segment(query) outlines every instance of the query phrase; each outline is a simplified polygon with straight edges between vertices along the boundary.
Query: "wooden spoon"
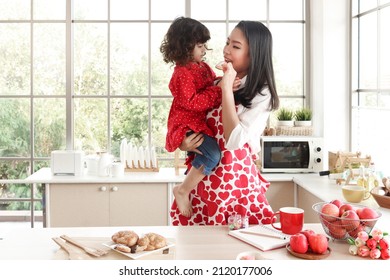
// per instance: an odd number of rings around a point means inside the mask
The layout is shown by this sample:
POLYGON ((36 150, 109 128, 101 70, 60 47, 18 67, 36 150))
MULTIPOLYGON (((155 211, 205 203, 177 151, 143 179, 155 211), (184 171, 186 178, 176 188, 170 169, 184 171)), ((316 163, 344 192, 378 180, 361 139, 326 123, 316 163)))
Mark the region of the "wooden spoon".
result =
POLYGON ((52 239, 63 249, 68 253, 68 258, 71 260, 79 260, 86 259, 86 254, 82 252, 78 251, 76 251, 68 244, 62 239, 58 237, 53 237, 52 239))

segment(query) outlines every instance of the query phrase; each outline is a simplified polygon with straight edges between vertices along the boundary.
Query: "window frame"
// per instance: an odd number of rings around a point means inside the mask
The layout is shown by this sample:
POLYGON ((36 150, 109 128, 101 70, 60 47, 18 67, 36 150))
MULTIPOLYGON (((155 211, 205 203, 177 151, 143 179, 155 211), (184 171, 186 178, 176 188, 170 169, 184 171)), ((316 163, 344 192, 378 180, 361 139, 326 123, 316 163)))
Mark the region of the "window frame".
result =
MULTIPOLYGON (((50 157, 41 157, 35 156, 34 145, 34 114, 33 101, 37 98, 65 98, 66 108, 66 149, 73 149, 75 145, 74 142, 74 100, 86 97, 74 95, 74 83, 73 79, 74 75, 73 69, 74 63, 73 49, 74 37, 74 24, 82 21, 74 19, 74 13, 72 3, 77 0, 66 0, 66 16, 64 20, 35 20, 33 16, 33 10, 34 0, 30 1, 31 9, 31 19, 23 20, 0 20, 0 22, 26 23, 30 23, 30 34, 33 34, 34 24, 39 23, 58 23, 65 24, 66 28, 66 79, 65 96, 60 95, 50 96, 38 96, 33 94, 33 84, 31 86, 29 95, 0 95, 0 98, 29 98, 31 106, 30 111, 31 120, 30 125, 31 134, 30 139, 30 156, 24 157, 0 157, 0 160, 8 160, 30 161, 29 173, 36 171, 36 162, 49 161, 50 157)), ((303 40, 302 44, 303 58, 303 93, 300 97, 302 102, 302 106, 310 106, 310 100, 311 96, 308 92, 310 77, 309 61, 310 47, 308 37, 309 24, 308 22, 310 1, 302 0, 302 4, 303 14, 306 19, 301 21, 303 29, 303 40)), ((152 124, 150 104, 154 98, 173 98, 169 95, 159 96, 155 96, 151 93, 150 78, 150 59, 148 68, 149 77, 149 83, 148 94, 145 96, 134 96, 130 95, 124 96, 112 96, 109 94, 102 96, 91 96, 87 97, 106 98, 108 106, 107 112, 109 120, 110 112, 110 98, 147 98, 149 106, 149 124, 148 122, 149 129, 148 140, 150 145, 152 140, 151 131, 152 124)), ((149 0, 149 20, 136 20, 133 22, 147 22, 149 31, 148 37, 150 42, 148 42, 149 48, 148 52, 150 57, 151 49, 151 35, 150 31, 152 23, 170 23, 169 20, 150 20, 151 6, 151 0, 149 0)), ((225 20, 202 20, 203 24, 214 23, 222 23, 226 24, 226 36, 228 35, 230 27, 239 21, 237 20, 229 20, 228 15, 225 20)), ((298 21, 290 20, 270 20, 269 16, 270 10, 269 6, 272 0, 265 0, 267 4, 267 18, 262 22, 268 25, 275 23, 292 23, 298 21)), ((191 16, 191 0, 185 0, 185 16, 191 16)), ((107 140, 107 151, 111 150, 110 120, 108 122, 107 131, 108 135, 107 140)), ((31 82, 33 75, 33 52, 31 51, 31 72, 30 76, 31 82)), ((111 22, 117 22, 108 20, 85 21, 88 22, 107 22, 108 26, 111 22)), ((226 14, 229 15, 229 0, 226 0, 226 14)), ((164 158, 160 159, 164 161, 173 161, 173 154, 172 157, 164 158)), ((34 48, 33 36, 31 36, 31 50, 34 48)), ((288 99, 292 96, 285 96, 281 95, 280 98, 288 99)), ((109 56, 110 42, 108 42, 108 58, 109 56)), ((108 68, 108 82, 110 79, 109 67, 108 68)), ((107 63, 109 64, 109 57, 107 63)))

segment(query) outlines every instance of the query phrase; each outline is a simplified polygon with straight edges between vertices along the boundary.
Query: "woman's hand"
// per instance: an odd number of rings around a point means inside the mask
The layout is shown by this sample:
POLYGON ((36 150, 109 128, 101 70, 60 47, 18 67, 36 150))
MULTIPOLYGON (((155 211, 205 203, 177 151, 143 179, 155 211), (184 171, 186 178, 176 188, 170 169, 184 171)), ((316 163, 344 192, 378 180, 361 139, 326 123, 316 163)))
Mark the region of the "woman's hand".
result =
POLYGON ((179 147, 180 150, 190 152, 195 152, 199 154, 203 154, 196 148, 198 147, 203 143, 204 139, 202 134, 200 133, 194 133, 190 135, 185 137, 179 147))
POLYGON ((236 77, 237 73, 233 67, 232 63, 229 62, 229 63, 224 64, 223 67, 224 74, 220 83, 219 84, 223 92, 230 92, 237 83, 236 77))
POLYGON ((241 84, 241 79, 237 77, 236 77, 233 83, 233 92, 234 92, 238 90, 241 84))

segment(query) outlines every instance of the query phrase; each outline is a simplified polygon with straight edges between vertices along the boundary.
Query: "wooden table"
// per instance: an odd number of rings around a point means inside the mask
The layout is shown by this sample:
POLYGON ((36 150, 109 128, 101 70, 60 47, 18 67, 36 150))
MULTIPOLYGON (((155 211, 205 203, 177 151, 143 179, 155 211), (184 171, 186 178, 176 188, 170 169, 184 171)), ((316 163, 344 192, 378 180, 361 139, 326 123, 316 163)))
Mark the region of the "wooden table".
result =
MULTIPOLYGON (((298 260, 293 256, 284 248, 264 252, 229 235, 227 226, 197 226, 187 227, 159 226, 157 227, 107 227, 63 228, 46 228, 16 229, 2 232, 0 238, 0 260, 40 260, 67 259, 67 255, 51 238, 64 234, 85 242, 93 246, 102 246, 102 243, 110 241, 111 235, 118 231, 130 229, 140 234, 144 233, 153 232, 159 233, 175 243, 174 249, 167 255, 157 254, 149 255, 146 259, 163 259, 190 260, 234 260, 239 253, 245 251, 259 251, 265 259, 280 260, 298 260)), ((330 241, 329 246, 332 250, 330 256, 324 260, 345 260, 349 259, 358 260, 363 260, 363 258, 352 256, 348 253, 348 249, 349 245, 344 241, 330 241)), ((122 255, 111 250, 110 253, 101 259, 128 259, 122 255)), ((312 229, 317 232, 323 232, 322 228, 320 224, 306 224, 303 229, 312 229)), ((86 259, 92 259, 88 255, 84 255, 86 259)))

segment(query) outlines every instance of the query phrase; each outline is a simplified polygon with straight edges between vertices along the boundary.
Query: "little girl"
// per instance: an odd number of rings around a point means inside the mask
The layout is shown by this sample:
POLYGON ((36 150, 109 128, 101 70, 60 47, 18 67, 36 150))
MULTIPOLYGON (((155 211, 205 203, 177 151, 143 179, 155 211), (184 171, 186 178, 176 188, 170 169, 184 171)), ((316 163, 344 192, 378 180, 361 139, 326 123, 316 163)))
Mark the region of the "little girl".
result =
POLYGON ((185 136, 194 133, 202 133, 204 137, 203 143, 195 150, 194 157, 191 163, 192 167, 182 183, 174 187, 173 192, 179 209, 182 215, 188 217, 192 216, 192 208, 189 199, 189 194, 201 180, 204 176, 209 175, 220 159, 220 150, 213 133, 206 123, 206 116, 209 111, 221 104, 221 88, 215 85, 216 75, 207 63, 203 61, 207 48, 206 43, 210 38, 210 31, 201 23, 191 18, 179 17, 170 26, 160 47, 164 62, 176 65, 169 84, 169 88, 174 98, 173 99, 168 119, 168 128, 165 147, 168 152, 174 152, 182 142, 185 136))

